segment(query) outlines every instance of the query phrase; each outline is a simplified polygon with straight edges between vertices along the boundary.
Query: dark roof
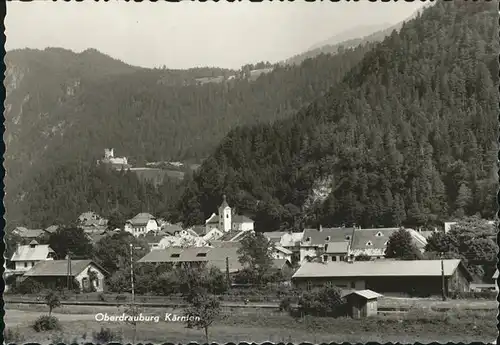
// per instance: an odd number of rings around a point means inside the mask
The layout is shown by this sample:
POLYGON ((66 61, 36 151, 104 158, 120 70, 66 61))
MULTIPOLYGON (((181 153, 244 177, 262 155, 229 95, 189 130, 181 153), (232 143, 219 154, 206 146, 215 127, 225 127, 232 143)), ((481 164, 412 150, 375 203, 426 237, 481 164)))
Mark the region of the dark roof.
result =
MULTIPOLYGON (((24 276, 36 277, 39 276, 67 276, 68 272, 68 260, 46 260, 38 263, 30 270, 25 273, 24 276)), ((108 272, 91 260, 71 260, 71 272, 72 276, 76 276, 86 269, 90 264, 98 268, 103 274, 107 275, 108 272)))
POLYGON ((254 221, 246 216, 242 215, 234 215, 232 218, 232 222, 235 223, 243 223, 254 222, 254 221))
POLYGON ((309 246, 322 246, 329 242, 340 242, 353 239, 354 228, 322 228, 322 230, 314 229, 305 229, 301 245, 309 246))
POLYGON ((133 218, 126 221, 133 225, 143 225, 147 224, 149 220, 154 220, 155 218, 155 217, 148 213, 139 213, 133 218))
POLYGON ((173 235, 177 232, 179 232, 183 230, 182 226, 181 226, 177 224, 171 224, 167 225, 164 225, 162 229, 162 231, 168 234, 173 235))
POLYGON ((192 229, 197 235, 201 236, 205 235, 206 231, 206 227, 203 225, 195 225, 197 226, 193 226, 192 229))

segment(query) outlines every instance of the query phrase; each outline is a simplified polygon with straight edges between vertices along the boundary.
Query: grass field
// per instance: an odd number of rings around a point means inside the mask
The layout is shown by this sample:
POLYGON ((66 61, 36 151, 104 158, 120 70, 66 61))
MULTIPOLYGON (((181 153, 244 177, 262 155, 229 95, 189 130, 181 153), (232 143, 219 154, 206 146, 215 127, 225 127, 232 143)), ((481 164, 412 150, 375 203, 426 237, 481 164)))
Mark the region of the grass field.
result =
MULTIPOLYGON (((221 343, 250 341, 255 342, 310 342, 314 343, 331 342, 342 342, 363 343, 371 341, 382 342, 422 343, 439 342, 492 342, 497 336, 496 320, 497 310, 486 311, 472 310, 457 307, 443 313, 415 307, 407 313, 372 317, 367 319, 355 320, 348 318, 322 318, 308 317, 301 319, 295 319, 286 314, 275 311, 259 309, 241 309, 225 311, 223 319, 218 321, 210 330, 210 341, 221 343)), ((122 313, 123 309, 110 307, 63 306, 54 313, 62 323, 62 331, 43 332, 37 333, 30 326, 37 317, 47 313, 46 306, 34 306, 20 310, 7 305, 5 318, 6 328, 23 336, 15 342, 37 342, 44 344, 63 342, 67 344, 74 342, 96 342, 92 337, 92 331, 99 331, 101 327, 111 329, 122 337, 121 342, 130 342, 133 335, 133 327, 123 322, 97 322, 94 315, 99 312, 117 315, 122 313)), ((137 342, 171 343, 206 342, 202 330, 186 328, 182 322, 165 322, 163 316, 167 312, 182 314, 181 310, 155 308, 141 311, 146 315, 160 315, 160 323, 140 323, 137 327, 137 342)))

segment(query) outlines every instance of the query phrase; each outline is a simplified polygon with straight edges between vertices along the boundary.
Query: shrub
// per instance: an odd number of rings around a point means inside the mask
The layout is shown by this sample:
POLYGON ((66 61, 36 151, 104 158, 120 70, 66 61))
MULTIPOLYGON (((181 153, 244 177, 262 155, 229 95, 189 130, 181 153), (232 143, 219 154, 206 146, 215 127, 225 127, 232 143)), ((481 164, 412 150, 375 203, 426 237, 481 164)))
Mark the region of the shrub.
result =
POLYGON ((330 316, 334 317, 343 316, 346 314, 346 302, 341 298, 341 294, 339 289, 335 287, 323 287, 312 291, 304 293, 299 300, 299 311, 303 314, 307 314, 321 316, 330 316))
POLYGON ((497 296, 497 292, 495 291, 472 291, 468 292, 454 292, 450 293, 449 297, 452 299, 482 299, 495 300, 497 296))
POLYGON ((16 328, 15 330, 5 328, 4 331, 4 343, 7 344, 20 343, 24 341, 24 336, 18 331, 20 330, 16 328))
POLYGON ((291 299, 290 297, 286 297, 280 301, 279 310, 283 312, 283 311, 288 312, 290 311, 291 307, 291 299))
POLYGON ((38 294, 43 288, 42 284, 36 281, 29 278, 27 278, 21 282, 17 283, 12 286, 12 292, 18 293, 21 294, 38 294))
POLYGON ((43 315, 38 318, 35 321, 33 325, 34 330, 37 332, 47 331, 52 330, 57 330, 61 329, 61 326, 59 321, 56 317, 47 315, 43 315))
POLYGON ((99 332, 93 332, 93 338, 96 343, 120 342, 122 340, 120 335, 118 333, 114 332, 109 328, 104 328, 102 326, 99 332))

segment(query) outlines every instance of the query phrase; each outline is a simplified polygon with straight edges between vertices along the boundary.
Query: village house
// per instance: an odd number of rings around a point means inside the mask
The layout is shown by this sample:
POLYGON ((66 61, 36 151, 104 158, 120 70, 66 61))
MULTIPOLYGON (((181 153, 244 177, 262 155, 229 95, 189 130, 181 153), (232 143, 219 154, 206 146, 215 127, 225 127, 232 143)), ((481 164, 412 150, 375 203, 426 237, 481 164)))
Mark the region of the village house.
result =
POLYGON ((222 232, 235 231, 254 231, 254 221, 247 217, 242 215, 233 214, 232 208, 228 205, 225 194, 223 197, 223 201, 218 210, 218 216, 214 213, 207 219, 205 223, 206 229, 206 233, 209 233, 212 229, 216 228, 222 232))
POLYGON ((147 213, 139 213, 133 218, 126 221, 124 230, 130 233, 136 237, 140 235, 144 235, 152 231, 157 232, 159 228, 155 218, 151 214, 147 213))
POLYGON ((49 235, 50 235, 50 233, 43 229, 29 229, 25 227, 17 227, 11 232, 14 234, 18 236, 24 241, 39 240, 43 237, 49 235))
POLYGON ((280 246, 275 246, 273 251, 271 254, 274 260, 275 259, 282 259, 292 262, 292 254, 293 254, 291 250, 284 248, 280 246))
POLYGON ((157 248, 164 249, 170 247, 199 247, 208 246, 207 242, 204 238, 199 236, 194 230, 190 229, 182 229, 181 231, 177 231, 174 235, 170 235, 164 236, 162 238, 158 244, 157 248))
POLYGON ((39 244, 36 240, 32 240, 28 245, 21 245, 17 247, 15 251, 10 260, 12 265, 14 265, 13 272, 25 272, 29 270, 33 267, 38 263, 42 261, 53 260, 55 256, 55 252, 51 249, 49 245, 43 244, 39 244))
POLYGON ((24 274, 24 278, 37 281, 47 288, 55 289, 59 287, 66 287, 68 276, 72 277, 79 285, 81 291, 88 292, 94 291, 99 292, 103 292, 105 287, 105 277, 109 275, 102 267, 90 260, 71 260, 71 265, 68 264, 70 260, 54 260, 50 261, 44 261, 40 262, 34 267, 24 274))
MULTIPOLYGON (((437 295, 442 293, 441 260, 392 260, 337 262, 316 263, 316 262, 303 263, 294 275, 292 281, 297 287, 308 289, 319 286, 330 285, 336 286, 342 289, 351 289, 360 290, 369 289, 381 293, 404 294, 437 295)), ((460 260, 456 259, 443 260, 445 283, 445 292, 465 292, 470 291, 470 284, 472 277, 460 260)))
POLYGON ((91 211, 89 211, 81 214, 78 218, 78 226, 83 229, 87 233, 91 233, 102 232, 107 230, 107 225, 108 221, 96 213, 91 211))
POLYGON ((325 248, 321 255, 324 262, 333 261, 347 261, 350 250, 350 241, 340 241, 336 242, 329 242, 325 244, 325 248))
MULTIPOLYGON (((388 241, 392 234, 399 230, 401 228, 385 228, 363 229, 357 229, 355 231, 351 239, 350 254, 355 256, 363 255, 368 256, 373 259, 385 259, 385 251, 388 241)), ((426 238, 416 231, 412 229, 406 229, 412 237, 413 241, 417 248, 423 252, 427 243, 426 238)))
MULTIPOLYGON (((303 262, 307 260, 321 256, 324 254, 328 244, 331 246, 332 250, 338 250, 344 247, 346 242, 351 241, 354 234, 355 228, 324 228, 320 225, 318 229, 305 229, 300 244, 300 262, 303 262)), ((332 256, 346 257, 350 254, 347 250, 345 253, 332 253, 332 256)))

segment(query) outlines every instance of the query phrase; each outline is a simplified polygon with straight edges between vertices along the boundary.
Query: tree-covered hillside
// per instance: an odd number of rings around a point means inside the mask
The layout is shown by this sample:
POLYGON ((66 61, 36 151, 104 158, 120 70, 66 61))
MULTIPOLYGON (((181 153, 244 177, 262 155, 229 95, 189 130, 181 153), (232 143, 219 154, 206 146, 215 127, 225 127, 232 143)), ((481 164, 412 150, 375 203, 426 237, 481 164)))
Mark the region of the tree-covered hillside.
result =
MULTIPOLYGON (((299 66, 278 66, 273 70, 253 78, 250 69, 270 67, 266 63, 244 66, 241 71, 234 71, 235 78, 228 77, 231 71, 199 68, 183 71, 174 71, 166 69, 139 69, 123 64, 95 51, 90 52, 96 73, 86 73, 87 67, 79 69, 81 60, 87 61, 81 54, 55 49, 40 51, 19 51, 10 56, 8 84, 7 108, 11 105, 6 115, 6 182, 7 194, 6 201, 7 219, 36 224, 42 219, 58 218, 57 210, 62 199, 45 186, 54 186, 67 191, 76 202, 71 205, 80 205, 88 197, 68 179, 53 171, 71 171, 71 166, 86 166, 102 158, 103 148, 113 147, 117 156, 127 156, 131 164, 138 167, 148 161, 191 160, 198 161, 209 155, 224 136, 236 126, 270 122, 293 115, 296 110, 309 103, 342 78, 371 48, 368 44, 333 55, 323 55, 305 61, 299 66), (199 85, 196 78, 213 77, 217 75, 225 77, 224 82, 199 85), (56 64, 51 64, 49 57, 60 54, 56 64), (44 68, 36 67, 41 60, 44 68)), ((79 174, 87 174, 89 170, 84 168, 79 174)), ((71 212, 82 212, 78 207, 71 212)))
POLYGON ((200 223, 217 208, 224 192, 239 211, 253 216, 259 231, 275 230, 278 226, 309 224, 338 225, 355 223, 362 226, 431 225, 450 218, 479 213, 483 217, 493 217, 497 209, 496 196, 498 182, 496 158, 497 147, 498 83, 498 5, 494 2, 440 1, 403 26, 399 33, 393 33, 366 55, 348 74, 340 84, 292 118, 269 125, 264 124, 234 129, 221 143, 214 154, 206 160, 178 203, 182 219, 187 224, 200 223))

